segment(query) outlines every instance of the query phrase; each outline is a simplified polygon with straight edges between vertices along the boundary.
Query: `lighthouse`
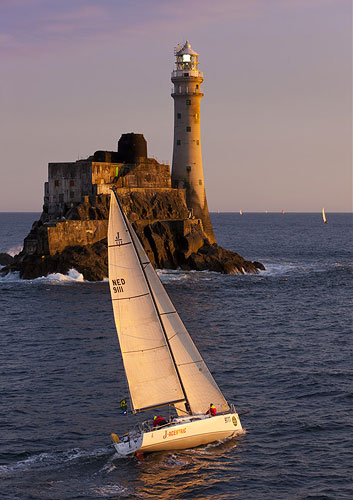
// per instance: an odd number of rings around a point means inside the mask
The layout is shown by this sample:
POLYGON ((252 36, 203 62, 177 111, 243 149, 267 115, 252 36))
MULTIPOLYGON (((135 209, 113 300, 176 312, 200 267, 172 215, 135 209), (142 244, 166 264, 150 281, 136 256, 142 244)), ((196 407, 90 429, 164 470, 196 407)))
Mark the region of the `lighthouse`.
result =
POLYGON ((196 218, 201 219, 204 230, 210 242, 215 243, 215 239, 207 205, 202 162, 200 127, 200 103, 203 93, 201 86, 203 79, 203 73, 198 70, 198 54, 191 47, 187 40, 183 47, 179 46, 175 49, 176 65, 171 77, 173 85, 172 94, 174 101, 174 136, 172 170, 172 183, 174 188, 185 189, 186 202, 191 214, 196 218))

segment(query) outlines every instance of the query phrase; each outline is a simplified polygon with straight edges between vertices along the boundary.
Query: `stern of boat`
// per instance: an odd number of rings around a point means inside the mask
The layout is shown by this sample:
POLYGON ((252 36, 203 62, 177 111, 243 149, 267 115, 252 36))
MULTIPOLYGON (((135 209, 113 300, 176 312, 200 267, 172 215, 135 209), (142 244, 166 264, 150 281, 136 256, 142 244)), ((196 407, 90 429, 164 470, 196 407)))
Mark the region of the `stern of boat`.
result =
POLYGON ((136 433, 128 433, 122 436, 121 439, 114 433, 111 434, 111 438, 113 442, 113 445, 116 451, 119 456, 127 456, 135 454, 142 446, 143 438, 143 433, 139 433, 135 432, 136 433))

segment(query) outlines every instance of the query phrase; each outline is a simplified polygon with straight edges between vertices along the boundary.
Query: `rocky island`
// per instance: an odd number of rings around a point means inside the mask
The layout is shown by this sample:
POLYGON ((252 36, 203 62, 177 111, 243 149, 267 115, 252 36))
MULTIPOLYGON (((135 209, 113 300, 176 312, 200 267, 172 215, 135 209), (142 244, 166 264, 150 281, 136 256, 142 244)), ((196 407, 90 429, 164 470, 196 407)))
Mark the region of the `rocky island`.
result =
POLYGON ((121 135, 117 151, 97 151, 87 159, 63 163, 48 163, 48 180, 45 184, 45 191, 43 211, 39 221, 34 222, 31 231, 25 239, 23 250, 13 259, 2 256, 4 267, 1 272, 19 271, 21 278, 30 279, 58 272, 65 274, 73 267, 87 280, 101 280, 107 276, 107 230, 111 187, 115 185, 121 203, 155 268, 194 270, 209 270, 224 273, 256 273, 265 267, 260 263, 248 261, 236 253, 222 248, 216 243, 207 208, 197 215, 187 202, 189 186, 173 187, 170 167, 147 157, 147 144, 142 134, 129 133, 121 135))

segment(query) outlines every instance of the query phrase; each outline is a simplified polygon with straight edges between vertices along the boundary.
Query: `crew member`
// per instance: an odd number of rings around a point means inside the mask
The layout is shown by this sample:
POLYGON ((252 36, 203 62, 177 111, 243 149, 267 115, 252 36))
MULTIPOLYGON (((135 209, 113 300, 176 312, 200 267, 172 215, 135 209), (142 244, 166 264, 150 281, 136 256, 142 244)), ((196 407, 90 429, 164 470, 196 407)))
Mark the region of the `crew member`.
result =
POLYGON ((207 412, 206 411, 206 415, 216 416, 215 415, 217 414, 217 410, 215 406, 211 403, 209 408, 207 412))
POLYGON ((167 422, 163 417, 159 416, 154 416, 153 421, 153 428, 159 427, 167 424, 167 422))

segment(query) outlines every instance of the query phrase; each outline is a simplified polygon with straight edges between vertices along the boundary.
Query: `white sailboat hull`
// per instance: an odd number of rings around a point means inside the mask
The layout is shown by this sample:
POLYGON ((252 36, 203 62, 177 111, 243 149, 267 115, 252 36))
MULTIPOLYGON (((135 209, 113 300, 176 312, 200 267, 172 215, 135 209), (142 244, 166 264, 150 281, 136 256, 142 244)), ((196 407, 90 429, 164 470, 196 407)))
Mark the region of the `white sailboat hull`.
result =
POLYGON ((242 430, 242 427, 237 413, 228 413, 214 416, 201 415, 197 418, 188 419, 187 417, 177 419, 171 424, 137 435, 126 436, 124 440, 118 443, 114 442, 114 447, 119 455, 124 456, 136 453, 146 453, 169 450, 178 450, 191 448, 207 444, 235 436, 242 430))

